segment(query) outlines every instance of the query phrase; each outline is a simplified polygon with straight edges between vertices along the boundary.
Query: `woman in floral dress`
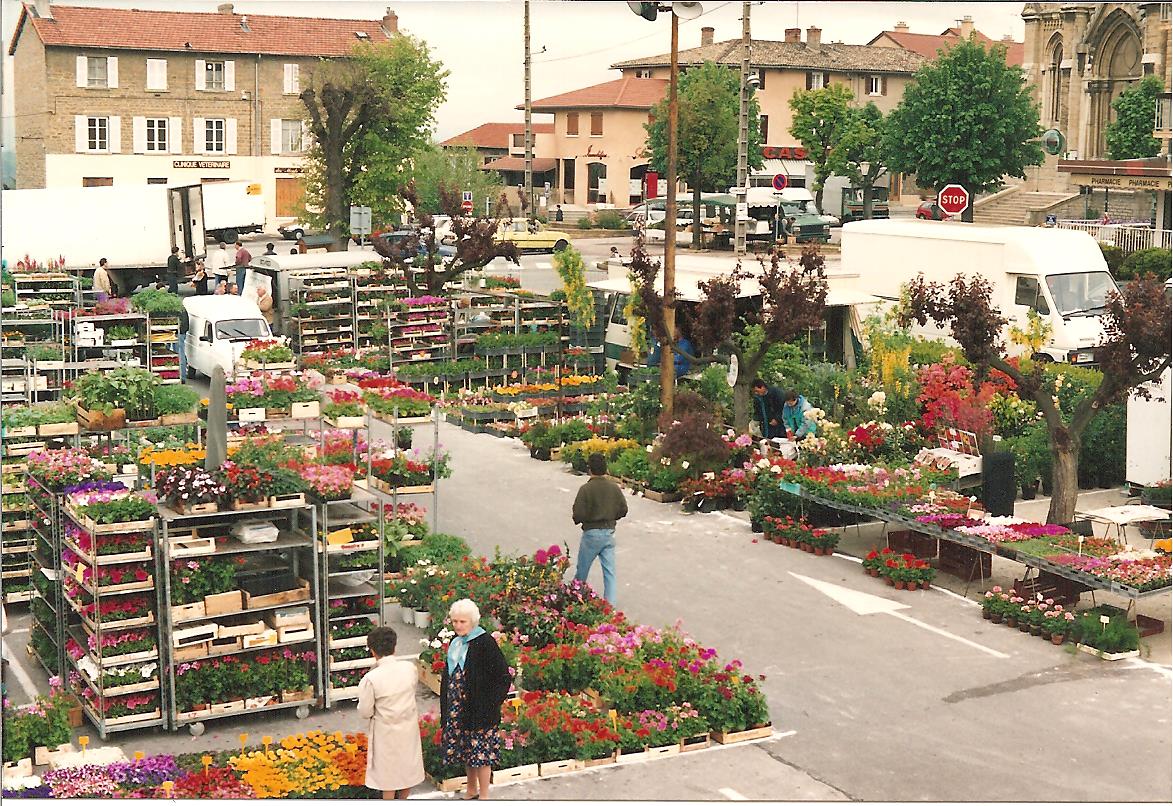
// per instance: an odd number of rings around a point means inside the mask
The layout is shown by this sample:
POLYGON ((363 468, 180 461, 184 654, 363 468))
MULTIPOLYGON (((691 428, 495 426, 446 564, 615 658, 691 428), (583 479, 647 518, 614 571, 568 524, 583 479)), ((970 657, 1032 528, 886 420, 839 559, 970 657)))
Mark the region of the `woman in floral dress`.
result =
POLYGON ((449 613, 451 626, 456 635, 450 643, 441 680, 441 715, 445 764, 463 764, 468 778, 464 799, 488 799, 492 766, 499 760, 499 726, 501 719, 501 707, 511 684, 508 664, 492 636, 480 627, 480 610, 471 600, 463 599, 452 604, 449 613))

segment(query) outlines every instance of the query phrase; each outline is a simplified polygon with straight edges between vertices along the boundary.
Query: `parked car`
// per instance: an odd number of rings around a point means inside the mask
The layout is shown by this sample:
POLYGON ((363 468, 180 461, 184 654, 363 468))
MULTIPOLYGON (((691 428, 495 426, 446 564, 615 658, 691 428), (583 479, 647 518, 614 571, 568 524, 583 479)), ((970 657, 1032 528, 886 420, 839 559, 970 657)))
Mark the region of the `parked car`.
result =
POLYGON ((308 233, 312 233, 311 227, 303 222, 297 221, 284 224, 278 226, 278 230, 284 239, 289 240, 298 240, 308 233))
POLYGON ((495 236, 495 240, 505 242, 513 242, 521 251, 561 251, 571 244, 571 237, 566 233, 558 230, 546 229, 540 226, 534 231, 530 230, 528 222, 524 220, 516 220, 501 224, 495 236))
POLYGON ((934 200, 924 200, 918 207, 915 213, 916 218, 922 220, 927 220, 942 221, 949 220, 953 217, 944 211, 934 200))
MULTIPOLYGON (((372 241, 379 239, 384 241, 391 245, 395 245, 414 235, 415 230, 397 230, 377 233, 372 234, 372 241)), ((456 252, 455 246, 440 242, 437 246, 437 253, 442 258, 447 258, 455 256, 456 252)), ((427 252, 422 239, 417 245, 417 255, 421 257, 426 256, 427 252)))

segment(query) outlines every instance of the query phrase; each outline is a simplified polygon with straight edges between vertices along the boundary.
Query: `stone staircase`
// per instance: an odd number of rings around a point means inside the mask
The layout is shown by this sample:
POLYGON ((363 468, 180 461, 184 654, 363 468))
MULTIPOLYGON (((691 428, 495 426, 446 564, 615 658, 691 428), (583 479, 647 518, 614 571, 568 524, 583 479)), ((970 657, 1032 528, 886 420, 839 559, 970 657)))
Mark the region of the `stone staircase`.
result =
POLYGON ((978 200, 974 212, 974 223, 989 224, 1014 225, 1020 226, 1028 224, 1028 215, 1030 211, 1045 209, 1069 199, 1078 194, 1059 192, 1046 192, 1024 191, 1020 185, 1017 189, 1006 191, 984 200, 978 200))

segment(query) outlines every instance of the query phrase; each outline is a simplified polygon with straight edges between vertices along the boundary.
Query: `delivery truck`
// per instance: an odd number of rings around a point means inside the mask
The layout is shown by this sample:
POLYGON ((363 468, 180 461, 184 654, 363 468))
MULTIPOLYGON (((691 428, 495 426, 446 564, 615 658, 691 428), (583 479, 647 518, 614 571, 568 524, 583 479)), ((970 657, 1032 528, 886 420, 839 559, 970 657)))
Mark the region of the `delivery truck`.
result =
POLYGON ((124 291, 152 281, 162 275, 173 247, 178 246, 181 255, 191 259, 206 256, 202 187, 198 184, 185 186, 129 185, 83 188, 57 188, 4 190, 0 196, 3 220, 0 236, 0 257, 10 268, 27 257, 41 265, 63 256, 65 270, 83 273, 92 272, 100 258, 107 258, 116 283, 124 291))
POLYGON ((263 231, 265 223, 265 203, 261 182, 229 181, 203 183, 202 188, 204 204, 204 226, 207 236, 214 241, 234 244, 242 234, 263 231))
MULTIPOLYGON (((1096 241, 1087 233, 1069 230, 1008 226, 985 226, 966 223, 907 220, 876 220, 847 223, 842 228, 841 269, 859 276, 859 287, 868 290, 881 301, 893 303, 899 299, 902 286, 922 273, 927 280, 945 284, 959 274, 984 276, 992 285, 992 304, 1009 321, 1002 335, 1009 350, 1015 348, 1009 337, 1010 326, 1026 327, 1028 311, 1033 310, 1051 326, 1051 337, 1032 358, 1083 365, 1096 364, 1096 348, 1104 338, 1102 319, 1108 294, 1118 290, 1096 241)), ((938 328, 931 322, 923 328, 914 325, 914 334, 950 342, 948 328, 938 328)))

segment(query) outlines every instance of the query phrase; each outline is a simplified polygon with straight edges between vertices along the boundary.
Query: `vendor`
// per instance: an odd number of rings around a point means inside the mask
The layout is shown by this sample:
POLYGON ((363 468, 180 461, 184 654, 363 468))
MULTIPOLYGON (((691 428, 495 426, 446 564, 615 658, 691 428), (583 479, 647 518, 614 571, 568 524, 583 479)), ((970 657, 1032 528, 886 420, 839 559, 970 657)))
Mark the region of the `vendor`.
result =
POLYGON ((762 437, 768 438, 785 437, 786 433, 783 421, 784 395, 778 388, 769 386, 760 378, 756 378, 752 384, 755 418, 759 423, 762 437))
MULTIPOLYGON (((694 348, 690 340, 682 334, 677 341, 677 347, 678 351, 674 351, 673 362, 675 377, 679 379, 688 373, 691 367, 691 363, 686 355, 692 355, 694 348)), ((648 356, 646 364, 650 367, 659 366, 661 359, 661 347, 658 340, 652 338, 648 356)))
POLYGON ((807 400, 795 390, 791 389, 786 391, 783 396, 782 419, 786 437, 800 441, 806 436, 815 434, 817 430, 817 424, 815 420, 804 416, 813 408, 807 400))

